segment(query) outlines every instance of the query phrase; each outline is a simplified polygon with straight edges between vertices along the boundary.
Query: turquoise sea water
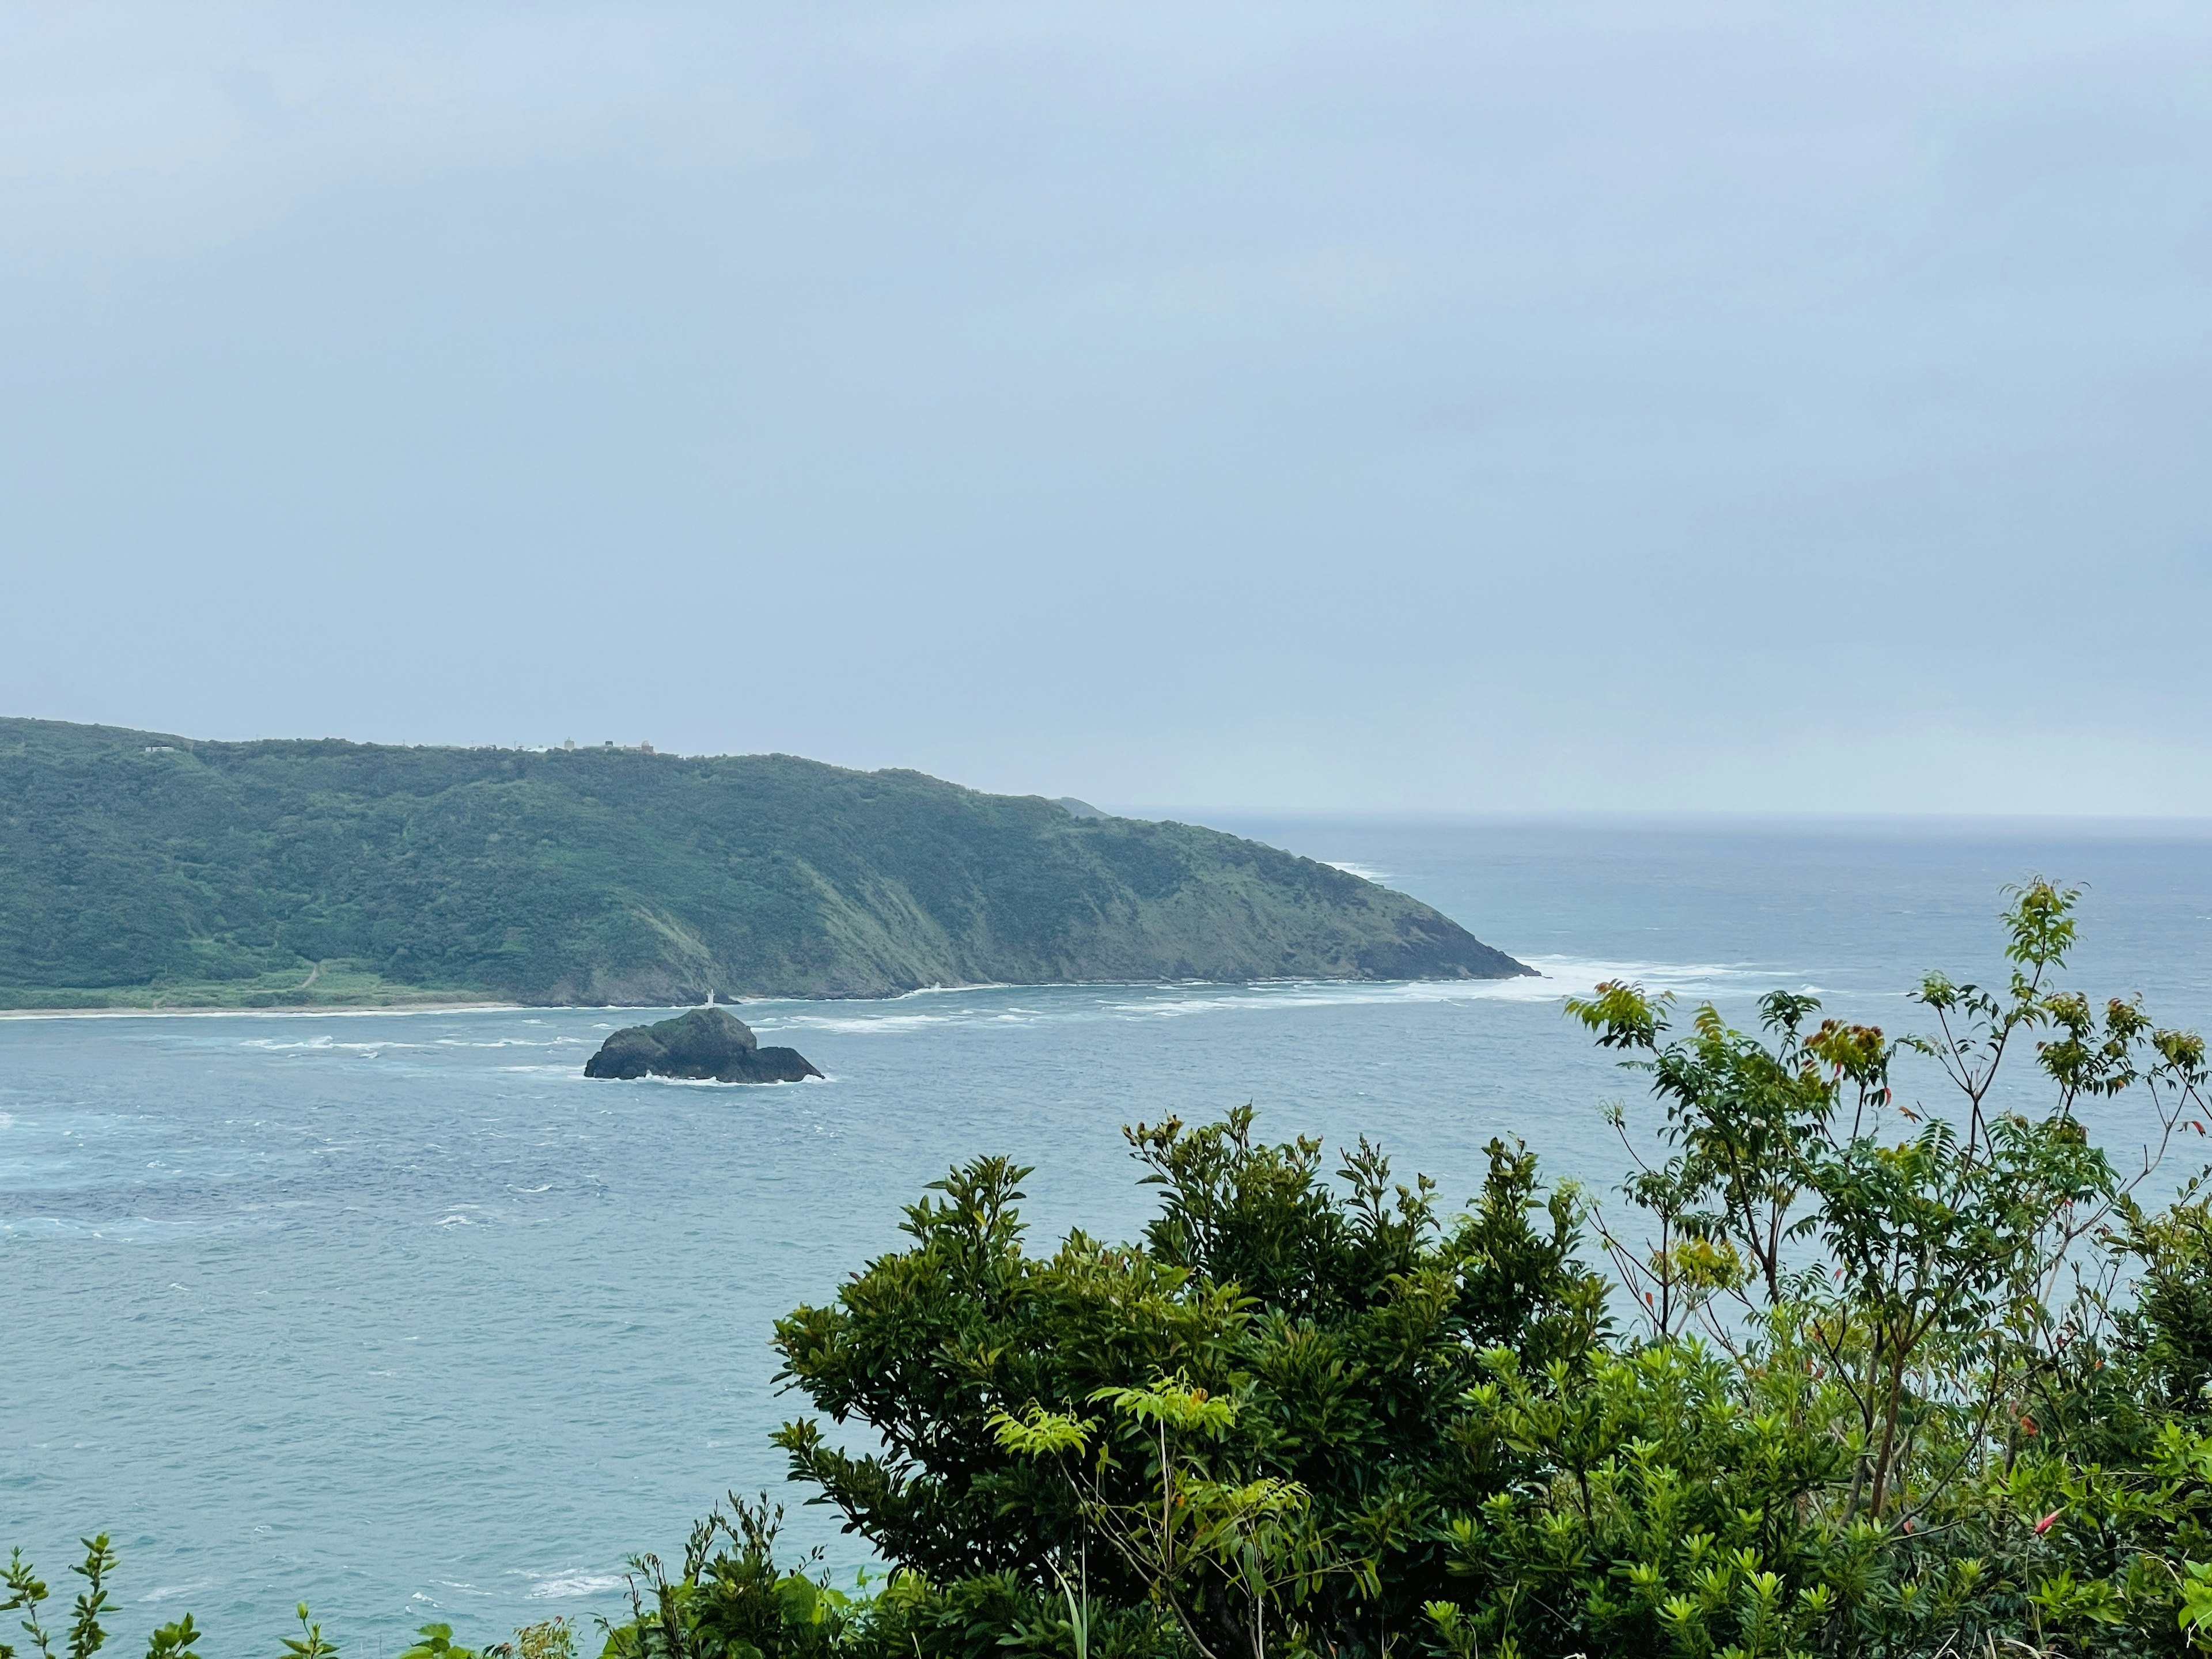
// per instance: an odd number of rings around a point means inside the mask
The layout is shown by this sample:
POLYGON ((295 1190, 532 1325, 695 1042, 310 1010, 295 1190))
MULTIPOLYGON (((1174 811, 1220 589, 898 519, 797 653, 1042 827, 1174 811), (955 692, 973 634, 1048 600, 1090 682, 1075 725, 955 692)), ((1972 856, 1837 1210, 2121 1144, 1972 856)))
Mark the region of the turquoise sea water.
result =
MULTIPOLYGON (((1307 821, 1226 825, 1373 874, 1444 909, 1547 976, 1497 985, 1055 987, 934 992, 878 1004, 757 1004, 743 1011, 766 1039, 797 1045, 830 1080, 770 1089, 586 1082, 581 1061, 624 1016, 596 1011, 0 1020, 0 1548, 20 1542, 56 1583, 80 1534, 106 1528, 123 1550, 118 1640, 190 1607, 214 1632, 210 1656, 269 1653, 301 1596, 358 1659, 395 1651, 416 1624, 447 1618, 464 1640, 495 1640, 525 1620, 616 1613, 627 1553, 679 1548, 689 1520, 723 1491, 781 1485, 767 1431, 800 1402, 774 1394, 769 1322, 896 1242, 899 1208, 955 1159, 1002 1150, 1035 1165, 1029 1209, 1038 1234, 1132 1232, 1147 1212, 1119 1126, 1255 1102, 1273 1132, 1374 1138, 1463 1197, 1494 1133, 1524 1136, 1552 1170, 1605 1186, 1620 1164, 1597 1109, 1633 1089, 1560 1018, 1561 995, 1623 973, 1731 1006, 1773 985, 1815 988, 1838 1012, 1909 1026, 1901 990, 1923 969, 1995 972, 1999 886, 2039 870, 2087 884, 2076 982, 2099 994, 2139 988, 2165 1022, 2212 1026, 2212 832, 2039 826, 1376 824, 1307 821)), ((864 1555, 792 1488, 793 1534, 848 1566, 864 1555)))

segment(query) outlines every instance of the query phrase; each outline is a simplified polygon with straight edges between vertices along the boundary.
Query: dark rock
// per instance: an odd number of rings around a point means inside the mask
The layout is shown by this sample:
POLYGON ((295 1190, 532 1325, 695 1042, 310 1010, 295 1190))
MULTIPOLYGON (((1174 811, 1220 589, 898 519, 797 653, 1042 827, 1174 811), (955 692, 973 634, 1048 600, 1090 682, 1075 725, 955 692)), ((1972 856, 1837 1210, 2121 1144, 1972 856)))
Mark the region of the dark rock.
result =
POLYGON ((748 1074, 739 1080, 757 1082, 798 1082, 810 1077, 818 1078, 823 1075, 794 1048, 785 1046, 765 1046, 750 1052, 744 1062, 748 1074))
POLYGON ((651 1075, 688 1079, 742 1083, 794 1082, 823 1074, 794 1049, 783 1047, 761 1048, 752 1030, 724 1009, 708 1006, 651 1025, 633 1026, 614 1032, 584 1066, 589 1078, 629 1079, 651 1075))

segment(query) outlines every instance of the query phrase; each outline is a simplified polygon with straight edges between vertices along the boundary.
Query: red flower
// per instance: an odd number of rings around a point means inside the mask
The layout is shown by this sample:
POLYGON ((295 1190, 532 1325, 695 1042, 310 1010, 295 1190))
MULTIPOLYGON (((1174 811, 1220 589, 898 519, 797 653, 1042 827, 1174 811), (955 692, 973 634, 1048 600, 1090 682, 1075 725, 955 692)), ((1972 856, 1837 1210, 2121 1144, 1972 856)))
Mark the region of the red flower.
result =
POLYGON ((2060 1516, 2063 1510, 2053 1510, 2037 1522, 2034 1530, 2039 1536, 2045 1534, 2060 1516))

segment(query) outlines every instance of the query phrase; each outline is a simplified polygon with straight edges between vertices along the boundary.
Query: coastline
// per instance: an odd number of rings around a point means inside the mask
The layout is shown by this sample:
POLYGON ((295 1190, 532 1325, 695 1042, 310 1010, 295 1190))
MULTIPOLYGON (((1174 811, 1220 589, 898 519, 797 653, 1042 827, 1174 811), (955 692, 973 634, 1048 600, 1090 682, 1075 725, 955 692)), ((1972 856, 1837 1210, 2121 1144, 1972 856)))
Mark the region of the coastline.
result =
POLYGON ((345 1004, 256 1007, 190 1005, 168 1007, 138 1006, 46 1009, 0 1009, 0 1020, 33 1019, 94 1019, 105 1018, 343 1016, 449 1013, 470 1012, 516 1011, 539 1006, 495 1001, 392 1003, 388 1005, 345 1004))
MULTIPOLYGON (((695 1005, 657 1002, 637 1004, 531 1003, 483 999, 442 1000, 427 998, 384 1002, 289 1003, 264 1005, 185 1003, 158 1006, 143 1005, 45 1007, 0 1007, 0 1019, 404 1014, 592 1009, 613 1013, 653 1012, 695 1005)), ((1480 978, 1471 976, 1386 978, 1346 975, 1282 975, 1235 979, 1182 978, 975 981, 934 984, 871 995, 765 994, 715 998, 716 1005, 735 1009, 762 1003, 828 1004, 887 1002, 984 990, 1070 989, 1124 987, 1137 990, 1170 987, 1259 987, 1293 985, 1497 984, 1554 978, 1554 973, 1527 965, 1521 974, 1480 978)))

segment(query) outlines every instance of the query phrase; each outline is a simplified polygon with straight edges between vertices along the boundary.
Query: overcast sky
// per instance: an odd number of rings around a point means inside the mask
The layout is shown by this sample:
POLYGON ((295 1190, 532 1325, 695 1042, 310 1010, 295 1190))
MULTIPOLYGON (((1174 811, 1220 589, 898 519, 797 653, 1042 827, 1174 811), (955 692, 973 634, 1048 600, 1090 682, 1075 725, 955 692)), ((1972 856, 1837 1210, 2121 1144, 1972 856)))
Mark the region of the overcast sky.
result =
POLYGON ((406 742, 619 742, 916 767, 984 787, 1215 811, 1815 810, 2212 813, 2212 7, 2175 5, 1208 4, 377 4, 10 6, 0 16, 0 711, 221 737, 330 735, 406 742))

